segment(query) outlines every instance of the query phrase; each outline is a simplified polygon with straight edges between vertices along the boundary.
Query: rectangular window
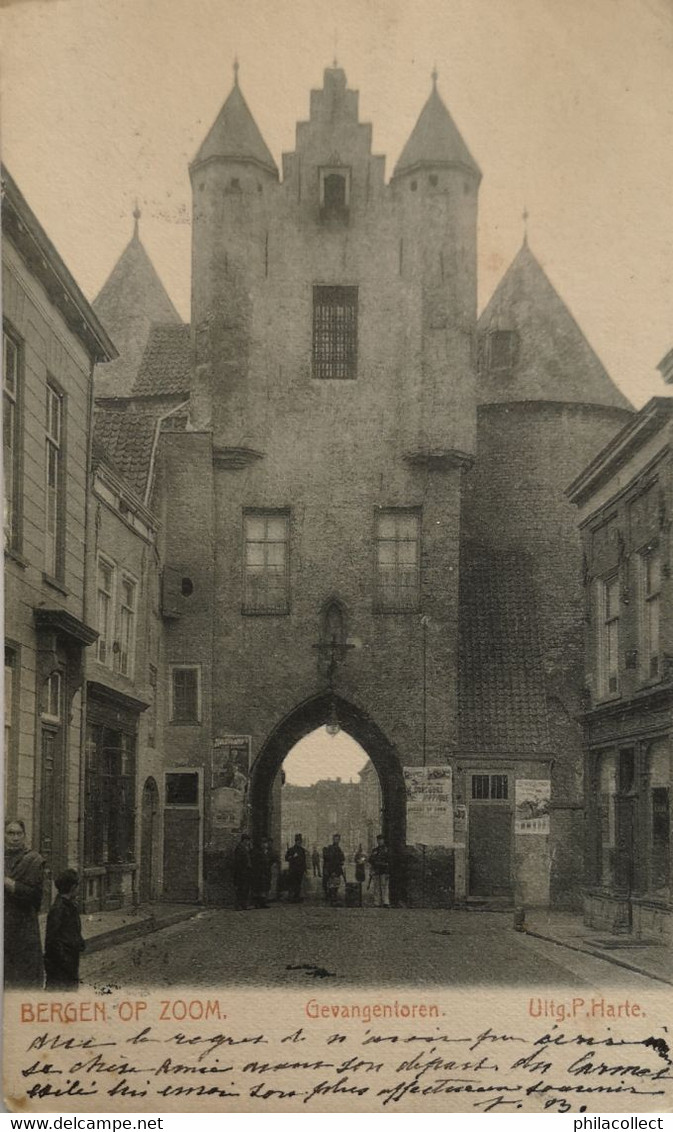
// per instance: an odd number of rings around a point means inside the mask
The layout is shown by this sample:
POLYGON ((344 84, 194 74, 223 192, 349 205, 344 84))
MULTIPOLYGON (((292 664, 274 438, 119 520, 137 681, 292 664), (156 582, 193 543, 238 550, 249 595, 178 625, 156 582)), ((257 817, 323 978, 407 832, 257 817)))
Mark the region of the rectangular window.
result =
POLYGON ((63 395, 49 382, 46 388, 45 457, 45 506, 46 510, 45 523, 45 571, 48 576, 61 579, 63 573, 64 529, 64 458, 63 439, 64 425, 63 414, 64 400, 63 395))
POLYGON ((97 660, 108 667, 112 666, 113 650, 114 620, 113 613, 115 567, 111 562, 99 556, 97 568, 97 627, 99 634, 97 642, 97 660))
POLYGON ((117 668, 120 673, 129 677, 133 676, 135 640, 136 612, 136 600, 137 586, 135 581, 128 576, 122 576, 120 591, 119 627, 119 649, 116 654, 117 660, 117 668))
POLYGON ((641 598, 640 619, 640 635, 641 675, 644 680, 657 679, 660 675, 660 610, 661 588, 661 552, 656 548, 640 556, 640 576, 641 580, 640 591, 641 598))
POLYGON ((617 759, 617 755, 613 752, 602 755, 600 762, 599 777, 600 837, 599 883, 604 886, 613 885, 615 874, 616 834, 617 759))
POLYGON ((471 776, 472 780, 471 796, 473 800, 481 800, 504 801, 508 800, 508 774, 475 774, 471 776))
POLYGON ((598 639, 598 660, 599 696, 604 697, 616 694, 619 690, 619 618, 620 600, 619 579, 616 575, 610 579, 599 582, 598 639))
POLYGON ((200 669, 196 666, 172 666, 171 671, 171 693, 170 716, 171 721, 177 723, 200 723, 200 669))
POLYGON ((357 372, 358 287, 354 286, 313 286, 313 377, 323 379, 355 379, 357 372))
POLYGON ((87 731, 85 782, 86 802, 84 812, 85 817, 84 860, 86 866, 100 866, 125 863, 133 860, 135 843, 135 738, 132 734, 96 724, 89 724, 87 731))
POLYGON ((5 549, 19 549, 19 520, 21 499, 20 480, 20 437, 21 357, 20 348, 17 341, 4 329, 3 334, 3 449, 5 549))
POLYGON ((420 603, 420 513, 401 509, 381 511, 376 515, 376 544, 375 608, 382 612, 416 612, 420 603))
POLYGON ((244 516, 245 554, 244 597, 244 609, 245 613, 284 614, 289 613, 289 515, 278 512, 250 513, 244 516))
POLYGON ((5 774, 5 813, 10 812, 12 807, 11 802, 17 770, 16 764, 17 760, 15 714, 17 710, 17 654, 15 650, 5 646, 4 702, 4 752, 5 774))
POLYGON ((61 719, 61 676, 59 672, 53 672, 49 677, 45 683, 43 691, 43 696, 42 717, 58 723, 61 719))
POLYGON ((155 665, 149 664, 149 682, 151 698, 151 702, 146 714, 148 726, 147 733, 147 746, 154 748, 156 744, 157 706, 158 671, 155 665))

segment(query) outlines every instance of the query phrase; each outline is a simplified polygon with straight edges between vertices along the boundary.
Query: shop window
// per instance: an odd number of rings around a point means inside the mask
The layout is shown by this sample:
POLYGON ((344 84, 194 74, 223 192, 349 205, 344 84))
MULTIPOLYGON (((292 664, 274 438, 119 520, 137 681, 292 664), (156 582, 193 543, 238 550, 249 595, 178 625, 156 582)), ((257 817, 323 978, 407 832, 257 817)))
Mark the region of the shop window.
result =
POLYGON ((668 897, 670 891, 671 875, 671 814, 670 810, 671 778, 671 755, 666 743, 657 743, 650 749, 649 764, 650 854, 650 890, 661 896, 668 897))
POLYGON ((85 801, 84 860, 87 867, 121 864, 133 861, 135 846, 135 766, 136 762, 135 735, 102 725, 89 723, 87 730, 87 738, 85 772, 85 801))
POLYGON ((358 318, 358 288, 354 286, 313 286, 313 377, 320 379, 355 379, 357 370, 358 318))
POLYGON ((388 509, 377 512, 375 535, 375 609, 379 612, 400 613, 417 611, 420 603, 420 513, 404 509, 388 509))
POLYGON ((604 886, 611 886, 614 881, 614 874, 616 839, 616 810, 617 776, 616 755, 612 752, 602 756, 599 771, 599 837, 600 845, 598 882, 604 886))

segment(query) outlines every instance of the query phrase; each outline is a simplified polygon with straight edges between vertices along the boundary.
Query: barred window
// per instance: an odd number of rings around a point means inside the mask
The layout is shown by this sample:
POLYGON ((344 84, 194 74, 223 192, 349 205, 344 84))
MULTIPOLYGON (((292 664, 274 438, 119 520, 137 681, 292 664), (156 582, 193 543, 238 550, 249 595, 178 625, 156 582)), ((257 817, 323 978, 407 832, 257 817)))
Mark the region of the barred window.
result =
POLYGON ((412 612, 418 609, 420 598, 420 515, 416 512, 399 509, 382 511, 376 516, 376 584, 375 607, 382 612, 412 612))
POLYGON ((249 513, 244 516, 245 555, 244 596, 244 613, 285 614, 289 612, 289 515, 281 512, 249 513))
POLYGON ((508 800, 508 774, 474 774, 471 776, 472 782, 471 795, 473 800, 479 800, 504 801, 508 800))
POLYGON ((200 723, 200 669, 196 666, 188 666, 173 666, 171 670, 171 693, 170 716, 172 722, 179 723, 200 723))
POLYGON ((353 286, 313 286, 313 374, 316 379, 355 379, 357 372, 358 287, 353 286))

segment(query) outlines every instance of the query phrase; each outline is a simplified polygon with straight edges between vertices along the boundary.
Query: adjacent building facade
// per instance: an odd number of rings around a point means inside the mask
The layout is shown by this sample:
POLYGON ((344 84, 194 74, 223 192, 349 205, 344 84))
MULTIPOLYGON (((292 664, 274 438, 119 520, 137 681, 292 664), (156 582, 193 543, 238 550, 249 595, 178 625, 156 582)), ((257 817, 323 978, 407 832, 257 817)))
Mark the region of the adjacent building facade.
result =
POLYGON ((25 821, 29 842, 45 856, 48 875, 82 859, 83 750, 87 711, 86 656, 98 636, 87 607, 86 561, 92 528, 88 487, 93 399, 93 366, 116 357, 116 349, 12 179, 4 169, 2 221, 3 251, 3 364, 5 560, 5 812, 25 821))
POLYGON ((586 852, 585 917, 590 926, 651 939, 670 938, 672 922, 671 889, 671 784, 673 749, 673 588, 671 577, 673 494, 673 398, 653 398, 592 461, 572 485, 568 494, 578 508, 584 555, 586 685, 583 721, 586 748, 585 773, 586 852))

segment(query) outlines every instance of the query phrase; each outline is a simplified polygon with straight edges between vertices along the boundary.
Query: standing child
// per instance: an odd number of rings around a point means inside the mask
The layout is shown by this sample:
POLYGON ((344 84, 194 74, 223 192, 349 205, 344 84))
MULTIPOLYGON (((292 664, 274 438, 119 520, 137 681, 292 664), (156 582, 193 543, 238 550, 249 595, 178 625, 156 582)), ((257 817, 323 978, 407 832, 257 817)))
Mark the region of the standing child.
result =
POLYGON ((81 931, 81 921, 75 897, 79 882, 78 873, 73 869, 67 869, 54 879, 58 895, 48 914, 46 930, 44 963, 46 974, 46 990, 67 990, 76 989, 79 985, 79 969, 80 955, 85 946, 81 931))

